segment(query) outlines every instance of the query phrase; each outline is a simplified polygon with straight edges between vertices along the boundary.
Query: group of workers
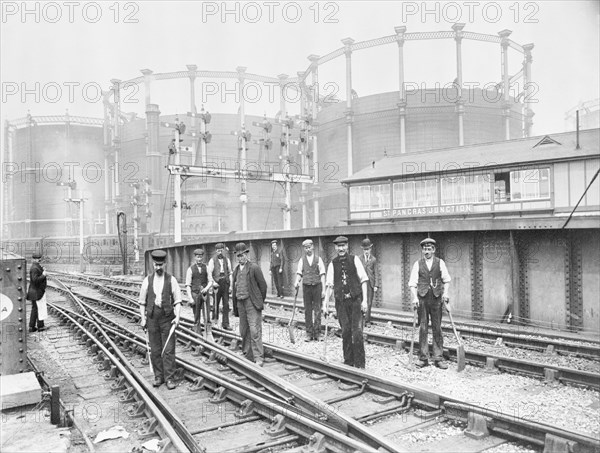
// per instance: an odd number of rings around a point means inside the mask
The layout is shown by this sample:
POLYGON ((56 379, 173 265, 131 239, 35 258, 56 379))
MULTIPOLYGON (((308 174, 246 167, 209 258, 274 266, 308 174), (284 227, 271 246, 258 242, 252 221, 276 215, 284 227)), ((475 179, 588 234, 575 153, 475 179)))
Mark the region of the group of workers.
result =
MULTIPOLYGON (((373 243, 367 238, 361 242, 362 254, 354 255, 349 252, 348 238, 339 235, 333 242, 337 253, 326 269, 322 257, 316 254, 313 239, 305 239, 302 244, 304 252, 297 265, 294 287, 298 289, 302 283, 306 332, 305 341, 320 341, 322 316, 330 316, 328 302, 334 294, 336 314, 341 328, 344 364, 365 369, 365 352, 363 334, 364 323, 371 323, 371 312, 373 300, 381 285, 376 257, 372 253, 373 243)), ((229 319, 229 301, 231 297, 234 317, 238 317, 243 356, 261 368, 264 363, 264 350, 262 340, 262 312, 267 293, 267 283, 259 265, 249 260, 249 248, 242 242, 236 244, 234 252, 238 264, 234 266, 225 254, 226 246, 222 243, 215 244, 216 254, 205 264, 203 248, 194 249, 194 263, 187 269, 185 283, 186 291, 194 312, 194 322, 199 326, 203 312, 205 328, 211 323, 209 311, 213 312, 212 321, 216 321, 222 312, 222 328, 231 330, 229 319), (209 300, 211 293, 215 299, 211 310, 209 300)), ((179 324, 182 299, 180 288, 175 278, 163 271, 167 253, 163 250, 155 250, 150 253, 155 271, 144 279, 139 297, 141 324, 148 332, 156 387, 165 383, 168 389, 175 389, 175 337, 172 333, 173 327, 179 324)), ((433 363, 440 369, 448 368, 443 358, 443 337, 441 331, 441 321, 444 305, 450 311, 448 292, 451 279, 444 261, 435 256, 436 241, 429 237, 420 242, 423 257, 415 262, 411 272, 408 285, 411 291, 413 307, 419 318, 419 360, 416 365, 422 367, 429 365, 428 325, 431 321, 433 335, 433 363)), ((283 298, 283 280, 284 257, 276 242, 272 241, 270 268, 278 298, 283 298)))

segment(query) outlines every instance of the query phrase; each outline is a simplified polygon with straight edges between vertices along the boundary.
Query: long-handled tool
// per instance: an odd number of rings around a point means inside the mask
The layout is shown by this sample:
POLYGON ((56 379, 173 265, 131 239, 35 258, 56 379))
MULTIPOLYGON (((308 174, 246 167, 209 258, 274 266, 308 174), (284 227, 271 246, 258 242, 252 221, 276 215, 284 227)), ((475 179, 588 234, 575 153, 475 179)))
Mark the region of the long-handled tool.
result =
POLYGON ((414 366, 414 356, 413 358, 414 346, 415 334, 417 315, 417 308, 415 308, 414 311, 412 327, 412 331, 410 348, 409 352, 408 367, 412 369, 414 366))
POLYGON ((172 324, 172 325, 170 329, 169 334, 166 341, 164 345, 161 353, 161 357, 164 356, 164 353, 168 344, 170 340, 173 335, 176 328, 176 324, 172 324))
POLYGON ((213 291, 208 291, 206 299, 204 305, 203 303, 204 316, 205 336, 205 340, 213 342, 215 341, 212 332, 212 325, 209 316, 209 308, 211 300, 210 300, 213 295, 213 291))
POLYGON ((295 344, 294 328, 293 323, 296 311, 296 306, 298 293, 299 291, 299 287, 296 287, 293 306, 293 311, 292 315, 288 324, 288 331, 290 340, 292 344, 295 344))
POLYGON ((325 324, 324 343, 323 355, 320 359, 328 363, 327 352, 327 346, 328 330, 329 318, 327 314, 325 314, 325 324))
MULTIPOLYGON (((147 350, 147 358, 148 360, 151 373, 154 374, 151 356, 151 349, 148 335, 145 335, 146 344, 147 350)), ((148 328, 144 327, 144 333, 147 334, 147 329, 148 328)))
POLYGON ((457 371, 460 372, 465 368, 466 364, 466 360, 464 346, 462 340, 459 336, 456 329, 452 316, 451 312, 446 306, 446 309, 449 315, 452 326, 456 339, 458 343, 457 352, 457 371))

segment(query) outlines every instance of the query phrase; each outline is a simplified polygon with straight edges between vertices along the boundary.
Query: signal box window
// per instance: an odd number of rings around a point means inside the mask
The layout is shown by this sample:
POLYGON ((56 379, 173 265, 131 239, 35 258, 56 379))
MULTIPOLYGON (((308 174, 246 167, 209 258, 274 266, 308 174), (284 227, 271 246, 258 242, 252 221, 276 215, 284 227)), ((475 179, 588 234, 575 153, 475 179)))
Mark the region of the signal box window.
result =
POLYGON ((394 203, 394 208, 420 207, 433 206, 438 206, 438 200, 437 179, 426 179, 428 180, 423 180, 400 182, 393 183, 394 203))
POLYGON ((542 169, 531 169, 500 173, 495 174, 494 197, 495 202, 514 201, 539 199, 550 198, 550 187, 549 168, 542 169))

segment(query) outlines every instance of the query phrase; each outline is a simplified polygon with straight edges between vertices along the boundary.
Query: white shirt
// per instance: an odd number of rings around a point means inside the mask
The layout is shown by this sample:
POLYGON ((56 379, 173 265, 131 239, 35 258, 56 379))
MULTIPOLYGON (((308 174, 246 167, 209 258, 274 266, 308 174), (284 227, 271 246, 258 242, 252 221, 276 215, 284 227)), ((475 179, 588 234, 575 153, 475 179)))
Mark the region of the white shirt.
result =
MULTIPOLYGON (((419 259, 414 264, 410 276, 408 286, 417 288, 418 279, 419 265, 419 259)), ((442 280, 443 283, 450 283, 451 279, 444 261, 440 258, 440 268, 442 280)), ((433 255, 429 260, 425 259, 425 264, 430 271, 433 263, 433 255)))
MULTIPOLYGON (((319 274, 320 276, 325 274, 326 272, 325 268, 324 263, 321 257, 319 255, 318 264, 319 274)), ((297 272, 298 275, 302 276, 303 274, 303 258, 301 258, 298 263, 297 272)), ((310 256, 306 255, 307 262, 312 266, 314 259, 315 255, 314 254, 310 256)))
POLYGON ((221 265, 221 269, 224 269, 224 264, 223 260, 227 259, 227 265, 229 270, 229 274, 223 276, 229 280, 230 280, 232 275, 233 271, 229 258, 224 257, 219 259, 216 255, 214 259, 210 259, 207 266, 207 271, 208 275, 209 283, 212 286, 215 282, 213 278, 213 273, 215 265, 213 260, 219 260, 221 265))
MULTIPOLYGON (((357 272, 359 278, 361 283, 368 281, 369 279, 363 266, 358 256, 354 255, 354 262, 357 272)), ((330 262, 328 266, 326 277, 326 286, 334 287, 334 279, 333 262, 330 262)))
MULTIPOLYGON (((154 273, 153 288, 156 297, 155 300, 155 305, 161 307, 162 303, 162 292, 164 284, 164 274, 160 276, 154 273)), ((171 290, 174 302, 174 305, 181 303, 182 299, 181 290, 177 281, 174 276, 171 276, 171 290)), ((146 305, 146 298, 148 291, 148 275, 143 281, 139 297, 139 305, 146 305)))

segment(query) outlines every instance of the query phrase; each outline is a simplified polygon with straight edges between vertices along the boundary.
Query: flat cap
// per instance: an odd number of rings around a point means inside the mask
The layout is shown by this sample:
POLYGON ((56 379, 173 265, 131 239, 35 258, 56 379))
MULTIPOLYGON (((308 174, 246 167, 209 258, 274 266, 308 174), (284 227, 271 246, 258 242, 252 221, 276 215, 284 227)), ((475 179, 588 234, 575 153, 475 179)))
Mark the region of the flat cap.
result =
POLYGON ((313 245, 313 243, 312 239, 305 239, 302 243, 303 246, 306 246, 313 245))
POLYGON ((435 246, 436 245, 436 241, 434 239, 430 238, 426 238, 420 242, 420 244, 422 247, 427 244, 431 244, 435 246))
POLYGON ((273 240, 272 239, 271 244, 276 244, 279 242, 277 240, 273 240))
POLYGON ((151 252, 151 256, 152 260, 158 263, 162 263, 165 262, 167 256, 167 252, 163 250, 155 250, 151 252))
POLYGON ((215 249, 225 249, 224 243, 220 242, 215 245, 215 249))
POLYGON ((339 244, 348 243, 348 238, 344 236, 339 236, 332 242, 335 244, 339 244))
POLYGON ((238 256, 244 253, 250 252, 249 251, 249 250, 245 243, 241 242, 235 245, 235 254, 238 256))
POLYGON ((205 252, 204 251, 202 248, 198 248, 193 251, 194 256, 195 255, 204 255, 205 252))
POLYGON ((369 238, 367 238, 363 240, 362 239, 361 246, 363 249, 367 249, 372 248, 373 245, 369 238))
POLYGON ((32 258, 35 259, 40 259, 42 258, 42 254, 39 252, 35 252, 32 254, 32 258))

